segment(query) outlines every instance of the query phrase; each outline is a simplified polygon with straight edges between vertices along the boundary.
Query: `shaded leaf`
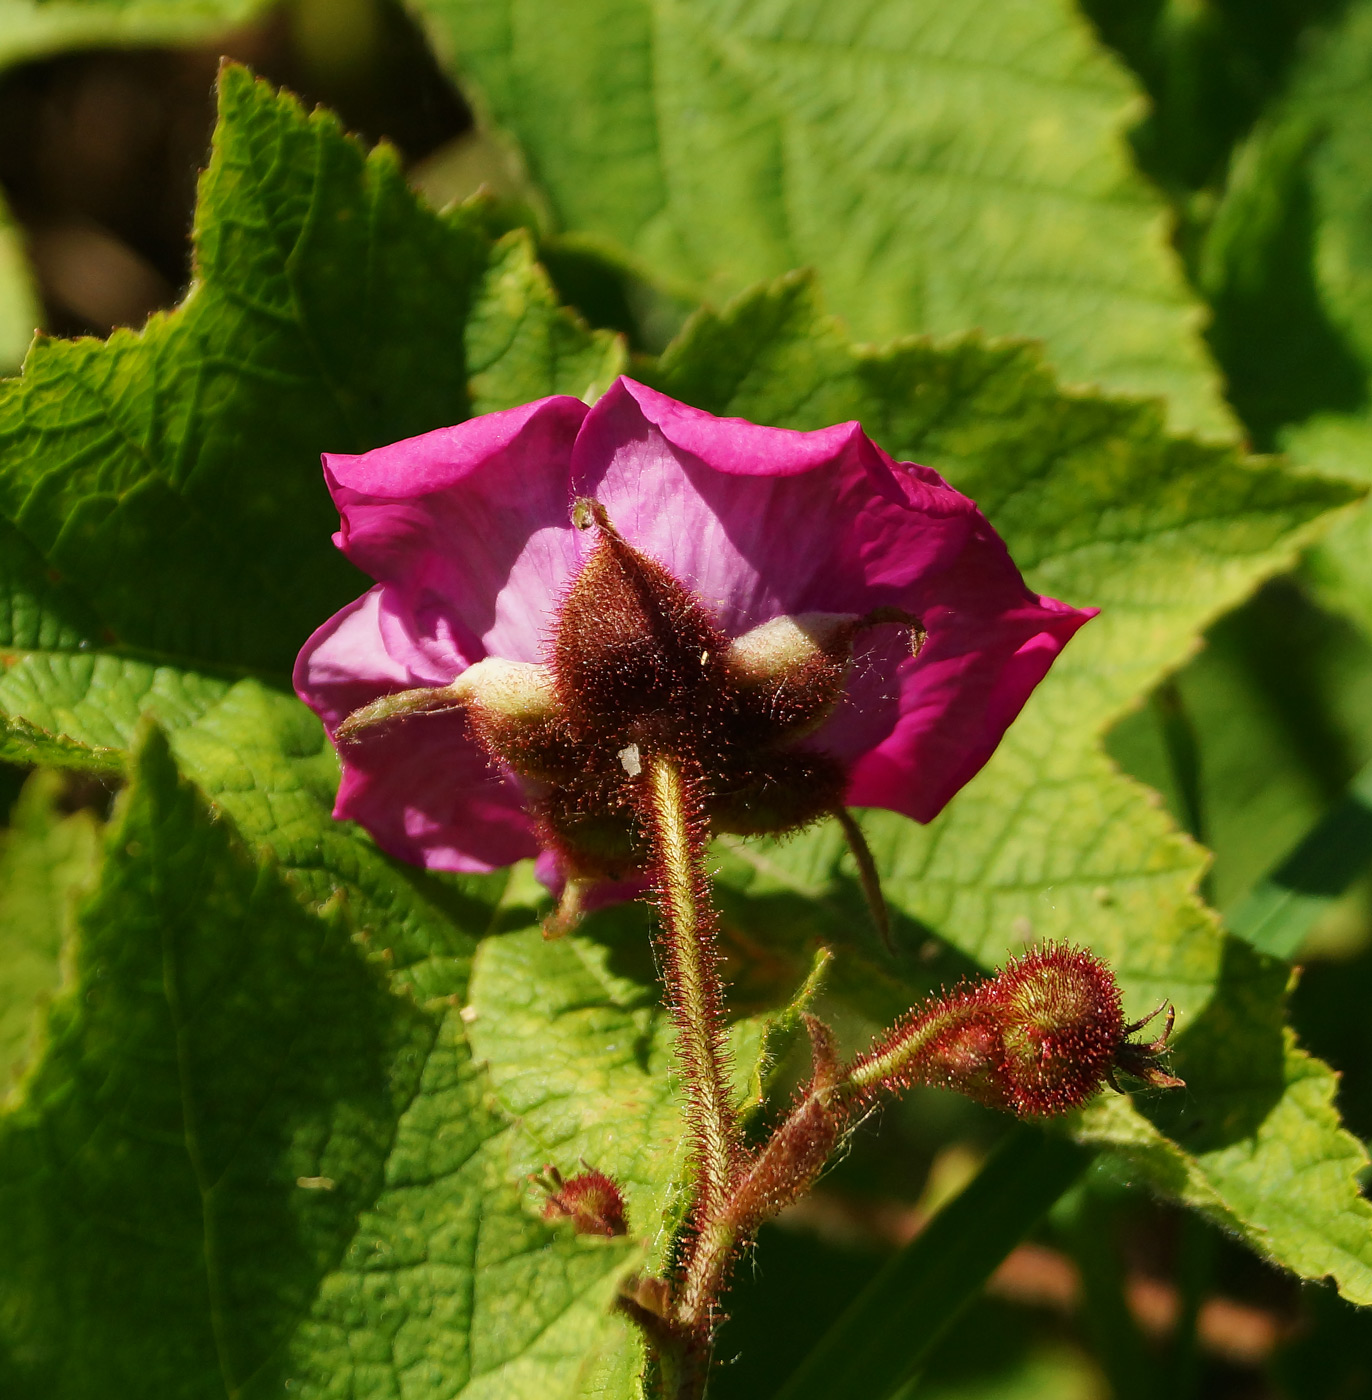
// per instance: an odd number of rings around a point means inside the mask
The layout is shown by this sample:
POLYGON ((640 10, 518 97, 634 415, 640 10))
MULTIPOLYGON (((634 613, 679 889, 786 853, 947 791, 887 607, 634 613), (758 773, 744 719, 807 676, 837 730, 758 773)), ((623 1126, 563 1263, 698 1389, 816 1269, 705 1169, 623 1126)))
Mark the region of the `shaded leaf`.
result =
POLYGON ((176 772, 165 740, 154 731, 135 762, 134 781, 110 832, 99 886, 81 913, 72 987, 52 1005, 45 1053, 0 1131, 0 1192, 12 1228, 0 1271, 7 1395, 276 1395, 287 1380, 304 1394, 359 1393, 402 1375, 427 1377, 447 1395, 568 1395, 626 1249, 545 1228, 509 1176, 505 1119, 491 1107, 452 1006, 427 1011, 390 990, 336 916, 306 912, 270 865, 259 865, 176 772))
POLYGON ((1288 966, 1229 940, 1219 995, 1178 1045, 1174 1068, 1187 1080, 1187 1092, 1144 1101, 1105 1095, 1079 1114, 1074 1136, 1081 1142, 1112 1148, 1133 1180, 1193 1206, 1242 1237, 1258 1253, 1309 1279, 1331 1277, 1349 1301, 1372 1304, 1372 1205, 1360 1193, 1358 1175, 1369 1164, 1364 1146, 1342 1127, 1334 1103, 1338 1077, 1320 1061, 1302 1051, 1284 1022, 1288 966))
MULTIPOLYGON (((1372 409, 1372 228, 1367 221, 1366 192, 1372 169, 1366 135, 1372 116, 1372 3, 1356 0, 1327 31, 1308 44, 1282 99, 1274 104, 1235 158, 1229 184, 1201 253, 1201 287, 1216 309, 1214 341, 1235 392, 1235 402, 1256 432, 1278 438, 1297 458, 1362 481, 1372 480, 1372 409)), ((1372 630, 1372 514, 1363 510, 1333 533, 1311 562, 1323 599, 1372 630)))

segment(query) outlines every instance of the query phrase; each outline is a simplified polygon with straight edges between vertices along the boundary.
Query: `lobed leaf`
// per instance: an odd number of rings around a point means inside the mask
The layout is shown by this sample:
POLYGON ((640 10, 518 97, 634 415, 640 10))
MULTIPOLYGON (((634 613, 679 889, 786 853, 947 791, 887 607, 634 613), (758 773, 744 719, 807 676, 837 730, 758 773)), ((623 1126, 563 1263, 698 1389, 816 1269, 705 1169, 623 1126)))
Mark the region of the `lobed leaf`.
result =
POLYGON ((476 208, 444 218, 422 207, 406 187, 394 152, 382 146, 368 156, 323 112, 307 118, 292 99, 274 96, 239 69, 226 68, 220 83, 220 122, 196 217, 196 278, 184 305, 138 332, 116 331, 108 341, 38 342, 21 377, 0 390, 0 521, 28 547, 11 585, 10 615, 107 649, 139 652, 186 667, 216 665, 286 673, 304 636, 366 584, 328 543, 337 520, 317 466, 320 450, 360 451, 506 404, 561 390, 579 394, 614 377, 621 352, 609 336, 588 334, 556 307, 520 233, 493 249, 476 208), (57 587, 65 610, 53 617, 57 587))
POLYGON ((1284 1023, 1289 967, 1232 939, 1227 944, 1220 993, 1178 1045, 1175 1069, 1187 1080, 1186 1094, 1143 1101, 1103 1096, 1079 1115, 1074 1135, 1080 1142, 1111 1148, 1134 1180, 1194 1207, 1239 1235, 1259 1254, 1309 1279, 1332 1278, 1345 1298, 1360 1304, 1372 1304, 1372 1206, 1360 1192, 1359 1174, 1369 1165, 1365 1146, 1342 1127, 1334 1102, 1338 1075, 1301 1049, 1284 1023))
POLYGON ((284 1383, 306 1394, 391 1393, 389 1386, 427 1384, 448 1396, 568 1394, 627 1248, 543 1227, 508 1168, 505 1120, 468 1052, 455 1006, 426 1010, 392 990, 334 912, 311 913, 178 774, 166 739, 153 730, 133 760, 133 779, 107 840, 98 886, 81 911, 71 986, 52 1005, 44 1053, 27 1080, 23 1099, 0 1125, 0 1196, 13 1227, 0 1266, 6 1393, 18 1396, 277 1394, 284 1383))
POLYGON ((803 265, 818 269, 834 306, 862 340, 982 326, 991 333, 1040 336, 1066 379, 1167 396, 1177 423, 1217 434, 1233 430, 1197 335, 1199 316, 1168 247, 1163 202, 1133 171, 1121 133, 1137 108, 1136 91, 1068 1, 983 0, 951 10, 930 0, 865 0, 836 7, 817 0, 601 0, 569 6, 550 0, 411 0, 487 117, 515 137, 561 231, 622 256, 690 298, 724 299, 755 282, 803 265))

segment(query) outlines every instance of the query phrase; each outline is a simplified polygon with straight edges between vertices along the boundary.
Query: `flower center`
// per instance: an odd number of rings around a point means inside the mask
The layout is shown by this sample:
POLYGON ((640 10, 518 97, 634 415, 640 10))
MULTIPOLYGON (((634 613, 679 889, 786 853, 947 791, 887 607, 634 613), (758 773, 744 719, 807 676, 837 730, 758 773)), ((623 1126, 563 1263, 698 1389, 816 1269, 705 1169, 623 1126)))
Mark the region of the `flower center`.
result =
POLYGON ((640 867, 646 851, 637 816, 644 763, 650 755, 669 756, 699 789, 712 831, 743 834, 784 833, 839 808, 848 776, 838 759, 801 743, 830 716, 842 696, 856 634, 862 627, 888 621, 918 627, 905 613, 885 612, 867 619, 835 613, 778 618, 731 642, 691 590, 621 537, 597 502, 578 502, 576 521, 600 534, 596 546, 569 590, 558 617, 550 664, 552 701, 534 726, 525 717, 515 735, 484 721, 479 706, 473 714, 475 731, 491 752, 532 784, 535 811, 572 872, 617 877, 640 867))
POLYGON ((618 879, 642 869, 648 850, 639 815, 645 766, 651 757, 669 758, 698 793, 711 831, 746 835, 787 833, 840 809, 848 776, 842 762, 805 742, 828 719, 842 698, 856 636, 867 627, 890 622, 908 628, 916 652, 925 635, 916 618, 897 609, 879 609, 868 615, 814 613, 777 617, 734 640, 727 637, 691 590, 622 538, 599 503, 582 500, 573 519, 600 536, 559 610, 548 666, 489 658, 470 667, 450 687, 387 696, 349 717, 337 732, 344 739, 371 725, 425 710, 465 707, 473 735, 488 753, 523 779, 544 839, 560 853, 567 875, 618 879))

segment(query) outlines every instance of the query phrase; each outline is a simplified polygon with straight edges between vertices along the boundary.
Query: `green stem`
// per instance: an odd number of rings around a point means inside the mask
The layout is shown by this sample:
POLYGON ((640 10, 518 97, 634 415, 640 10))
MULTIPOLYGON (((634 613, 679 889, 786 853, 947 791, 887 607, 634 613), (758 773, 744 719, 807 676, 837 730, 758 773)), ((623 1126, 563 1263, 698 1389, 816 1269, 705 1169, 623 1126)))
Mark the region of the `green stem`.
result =
POLYGON ((872 921, 888 953, 896 954, 891 932, 889 910, 884 897, 876 864, 861 827, 850 811, 840 804, 833 813, 842 831, 857 868, 861 887, 868 906, 872 921))
POLYGON ((951 1007, 936 1002, 922 1014, 886 1037, 885 1041, 865 1054, 844 1070, 839 1082, 840 1093, 861 1094, 888 1083, 898 1082, 908 1076, 929 1044, 960 1021, 971 1019, 975 1013, 972 1007, 956 1004, 951 1007))
POLYGON ((732 1249, 732 1238, 715 1240, 714 1235, 728 1232, 721 1219, 729 1198, 739 1149, 739 1124, 731 1103, 723 1050, 723 994, 715 948, 715 918, 703 862, 705 825, 696 790, 673 759, 653 755, 643 762, 648 794, 645 814, 650 831, 662 922, 668 999, 678 1030, 677 1052, 686 1088, 697 1175, 694 1220, 698 1232, 687 1264, 685 1284, 677 1309, 679 1322, 690 1331, 708 1333, 714 1295, 701 1286, 716 1270, 701 1271, 694 1263, 702 1253, 732 1249))

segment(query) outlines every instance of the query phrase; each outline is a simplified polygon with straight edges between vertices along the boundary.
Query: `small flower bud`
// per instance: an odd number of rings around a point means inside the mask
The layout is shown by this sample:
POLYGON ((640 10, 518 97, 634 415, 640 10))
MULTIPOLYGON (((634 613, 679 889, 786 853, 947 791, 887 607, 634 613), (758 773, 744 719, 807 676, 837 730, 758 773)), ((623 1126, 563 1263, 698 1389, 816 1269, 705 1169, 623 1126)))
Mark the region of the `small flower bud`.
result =
POLYGON ((545 666, 490 657, 478 662, 461 674, 449 689, 465 705, 474 737, 488 752, 525 778, 557 777, 568 764, 569 745, 556 696, 552 672, 545 666))
POLYGON ((860 1098, 870 1097, 878 1088, 895 1089, 922 1082, 951 1088, 989 1106, 1030 1117, 1059 1115, 1082 1105, 1119 1071, 1159 1088, 1182 1083, 1162 1070, 1159 1062, 1166 1050, 1167 1032, 1146 1046, 1127 1039, 1144 1023, 1124 1026, 1119 989, 1108 966, 1085 950, 1050 945, 1013 960, 995 977, 913 1011, 847 1072, 847 1083, 860 1098))
POLYGON ((556 704, 552 673, 548 668, 538 664, 511 661, 496 657, 487 657, 475 663, 457 677, 449 689, 452 695, 483 714, 513 723, 534 723, 547 720, 552 714, 556 704))
POLYGON ((1014 961, 984 989, 984 999, 999 1012, 1003 1053, 1003 1087, 1008 1106, 1018 1113, 1035 1116, 1056 1114, 1081 1105, 1100 1088, 1125 1040, 1120 993, 1112 973, 1104 963, 1083 950, 1049 946, 1014 961))
POLYGON ((612 1237, 627 1234, 627 1225, 624 1202, 618 1187, 607 1175, 594 1170, 586 1170, 565 1181, 556 1167, 550 1164, 544 1168, 540 1184, 547 1193, 543 1214, 549 1220, 564 1218, 571 1220, 576 1233, 612 1237))

